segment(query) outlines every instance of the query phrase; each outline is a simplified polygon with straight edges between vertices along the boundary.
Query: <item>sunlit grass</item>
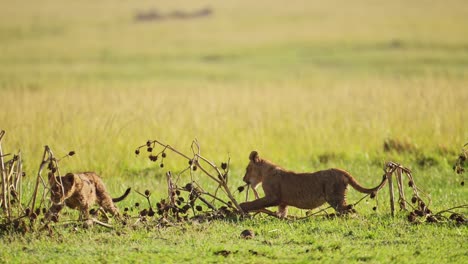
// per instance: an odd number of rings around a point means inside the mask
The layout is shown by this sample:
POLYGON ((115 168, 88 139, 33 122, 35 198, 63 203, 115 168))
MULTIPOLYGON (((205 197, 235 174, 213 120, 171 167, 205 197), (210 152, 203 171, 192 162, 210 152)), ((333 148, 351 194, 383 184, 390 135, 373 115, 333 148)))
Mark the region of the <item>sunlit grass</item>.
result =
MULTIPOLYGON (((169 151, 164 170, 149 161, 146 152, 137 157, 134 153, 135 148, 150 139, 156 138, 190 154, 190 144, 195 137, 202 146, 202 154, 219 164, 231 157, 230 185, 234 188, 240 185, 249 152, 255 149, 264 157, 290 169, 307 172, 336 166, 348 170, 365 186, 375 186, 380 179, 385 160, 399 161, 413 170, 416 184, 432 195, 434 210, 466 203, 466 188, 461 187, 451 168, 461 146, 468 141, 468 116, 466 110, 468 99, 468 5, 463 1, 446 1, 439 3, 420 1, 361 1, 345 3, 341 1, 294 1, 286 5, 283 1, 236 2, 170 1, 166 2, 136 1, 65 2, 51 0, 38 2, 15 1, 3 4, 0 13, 0 128, 8 132, 2 143, 6 152, 22 151, 26 170, 26 191, 31 190, 33 177, 37 171, 44 145, 49 145, 58 156, 74 149, 77 155, 60 163, 63 171, 97 171, 104 179, 111 193, 116 196, 129 186, 140 191, 151 189, 154 199, 166 196, 164 173, 168 170, 178 173, 186 164, 169 151), (188 11, 206 7, 212 8, 213 16, 192 20, 170 20, 141 23, 134 20, 136 12, 156 9, 163 14, 182 9, 188 11), (384 152, 383 144, 388 138, 410 143, 416 150, 406 153, 384 152), (431 160, 432 165, 420 165, 423 159, 431 160)), ((411 263, 414 256, 427 260, 442 259, 450 249, 439 244, 447 238, 453 246, 459 242, 457 235, 466 236, 466 228, 449 226, 407 226, 402 213, 396 222, 388 219, 388 193, 385 189, 379 196, 379 212, 372 212, 374 201, 364 201, 357 209, 361 214, 357 220, 330 220, 314 219, 303 224, 258 220, 230 223, 220 223, 172 230, 120 233, 107 232, 69 234, 63 229, 56 239, 28 237, 40 250, 42 243, 55 249, 53 256, 68 254, 73 257, 89 237, 110 243, 130 257, 114 261, 136 261, 135 253, 175 261, 181 251, 166 244, 180 242, 186 252, 181 258, 186 261, 203 250, 207 261, 246 259, 250 262, 321 260, 386 262, 392 260, 411 263), (258 239, 237 245, 238 233, 247 226, 259 232, 258 239), (241 252, 225 258, 212 255, 226 244, 226 249, 241 252), (64 237, 71 237, 77 244, 65 249, 59 242, 64 237), (283 254, 284 247, 297 253, 294 258, 283 254), (257 247, 259 256, 251 257, 250 247, 257 247), (228 239, 220 237, 220 233, 229 233, 228 239), (400 259, 391 252, 398 252, 403 255, 400 259), (149 245, 140 248, 141 240, 149 245)), ((23 248, 18 257, 30 254, 48 259, 33 249, 23 247, 23 238, 11 238, 13 251, 23 248)), ((143 199, 133 192, 119 207, 128 207, 143 199)), ((91 244, 85 250, 92 256, 95 248, 105 252, 110 247, 91 244)), ((351 189, 348 200, 356 201, 363 196, 351 189)), ((457 250, 451 254, 452 260, 467 258, 457 250)), ((291 210, 291 214, 304 215, 303 211, 291 210)), ((181 183, 189 180, 188 175, 182 175, 181 183)), ((208 184, 199 173, 196 179, 208 184)), ((243 193, 235 195, 240 201, 245 197, 243 193)), ((3 255, 2 260, 19 261, 3 255)), ((104 262, 103 253, 96 256, 104 262)))

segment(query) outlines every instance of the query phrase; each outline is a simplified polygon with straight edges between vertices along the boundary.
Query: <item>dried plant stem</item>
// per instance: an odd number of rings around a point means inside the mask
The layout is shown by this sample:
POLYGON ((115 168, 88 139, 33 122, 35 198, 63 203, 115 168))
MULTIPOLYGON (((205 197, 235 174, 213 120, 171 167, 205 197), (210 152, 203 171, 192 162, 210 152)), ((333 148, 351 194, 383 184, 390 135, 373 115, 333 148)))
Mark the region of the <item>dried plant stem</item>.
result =
POLYGON ((5 135, 5 131, 4 130, 0 131, 0 166, 2 177, 2 201, 1 205, 3 209, 6 214, 8 219, 10 219, 10 213, 8 203, 9 205, 8 200, 7 179, 6 170, 4 162, 3 153, 1 142, 4 135, 5 135))
POLYGON ((221 175, 223 175, 217 166, 212 162, 200 154, 201 150, 200 151, 200 146, 196 140, 193 141, 191 147, 193 154, 192 158, 176 149, 167 144, 165 144, 157 140, 147 141, 147 144, 143 145, 139 146, 138 149, 143 148, 141 147, 149 146, 148 144, 157 144, 165 148, 165 150, 168 149, 179 155, 187 160, 192 162, 192 166, 196 166, 207 176, 218 184, 228 197, 238 211, 242 213, 243 212, 241 208, 236 200, 232 194, 227 184, 227 174, 225 174, 226 178, 221 175), (205 163, 207 165, 216 171, 218 177, 216 177, 211 173, 204 167, 205 163), (200 161, 203 161, 203 165, 200 161))

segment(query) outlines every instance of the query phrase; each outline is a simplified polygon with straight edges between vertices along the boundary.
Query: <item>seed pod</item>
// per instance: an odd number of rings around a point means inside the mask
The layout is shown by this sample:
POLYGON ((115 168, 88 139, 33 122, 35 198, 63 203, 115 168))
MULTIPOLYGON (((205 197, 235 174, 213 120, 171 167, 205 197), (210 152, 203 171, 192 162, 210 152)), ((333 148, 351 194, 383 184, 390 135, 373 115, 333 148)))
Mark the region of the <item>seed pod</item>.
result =
POLYGON ((149 196, 151 194, 149 190, 145 190, 144 194, 147 196, 149 196))
POLYGON ((156 206, 158 209, 161 209, 162 206, 161 203, 157 203, 156 206))
POLYGON ((377 210, 377 206, 375 206, 371 209, 375 211, 377 210))
POLYGON ((244 186, 240 186, 237 188, 239 192, 240 193, 246 188, 244 186))
POLYGON ((178 190, 176 190, 176 195, 179 196, 180 195, 180 191, 178 190))
POLYGON ((148 214, 148 210, 146 209, 142 209, 144 210, 140 211, 140 216, 146 216, 148 214))
POLYGON ((184 188, 185 190, 190 191, 193 189, 193 185, 191 183, 187 183, 185 187, 184 188))
POLYGON ((75 151, 71 151, 67 154, 70 156, 71 156, 75 155, 75 151))
POLYGON ((151 146, 151 142, 149 139, 146 143, 146 146, 149 147, 151 146))
POLYGON ((193 161, 191 160, 189 160, 188 163, 190 165, 192 165, 193 161))
POLYGON ((136 204, 135 202, 135 207, 139 207, 140 204, 137 202, 136 204))
POLYGON ((127 207, 126 207, 124 208, 124 212, 126 212, 130 209, 127 207))
POLYGON ((466 156, 462 154, 459 156, 459 160, 463 162, 464 161, 466 160, 466 156))
POLYGON ((424 216, 424 213, 420 210, 414 210, 414 213, 418 216, 424 216))
POLYGON ((163 153, 161 154, 162 158, 166 158, 166 153, 165 152, 161 152, 163 153))
POLYGON ((435 218, 435 217, 431 215, 432 216, 428 216, 426 220, 426 221, 430 223, 435 223, 439 221, 435 218))
POLYGON ((416 216, 412 211, 408 216, 408 221, 411 222, 415 222, 416 220, 416 216))
POLYGON ((370 195, 370 198, 373 199, 376 197, 376 192, 372 192, 370 195))
POLYGON ((461 186, 464 186, 465 182, 464 184, 464 181, 461 181, 460 185, 461 183, 461 186))
POLYGON ((221 168, 224 170, 228 169, 227 168, 227 163, 223 163, 225 162, 221 163, 221 168))
POLYGON ((253 230, 245 230, 241 232, 241 235, 240 233, 241 238, 247 239, 251 239, 255 237, 255 234, 253 230))
POLYGON ((194 208, 198 211, 202 211, 203 210, 202 206, 198 205, 194 208))
POLYGON ((140 150, 138 149, 136 149, 135 152, 136 155, 139 155, 140 154, 140 150))
POLYGON ((153 148, 152 147, 148 147, 147 150, 148 152, 152 152, 153 150, 153 148))
POLYGON ((413 181, 410 180, 408 184, 410 186, 408 187, 413 187, 414 184, 413 181))
POLYGON ((40 215, 41 211, 40 207, 39 209, 38 207, 35 211, 36 216, 37 215, 40 215))
POLYGON ((195 165, 193 165, 192 168, 193 171, 196 171, 197 170, 197 166, 195 165))
POLYGON ((188 211, 191 207, 189 204, 187 204, 184 206, 183 207, 182 209, 185 211, 188 211))
POLYGON ((164 166, 163 162, 162 164, 161 162, 160 167, 163 168, 164 166))
POLYGON ((154 217, 155 213, 151 207, 148 213, 148 216, 152 217, 153 215, 154 217))
POLYGON ((417 198, 416 196, 413 196, 411 200, 413 202, 411 203, 416 203, 418 199, 417 198))

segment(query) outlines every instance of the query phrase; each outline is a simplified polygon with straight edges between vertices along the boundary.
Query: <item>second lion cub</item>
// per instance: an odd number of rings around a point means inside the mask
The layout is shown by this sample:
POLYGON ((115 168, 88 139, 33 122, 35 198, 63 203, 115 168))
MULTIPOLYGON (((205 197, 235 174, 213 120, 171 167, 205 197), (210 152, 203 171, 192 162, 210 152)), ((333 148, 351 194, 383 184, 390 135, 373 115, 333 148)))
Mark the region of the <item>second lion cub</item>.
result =
POLYGON ((108 193, 102 180, 95 172, 84 172, 82 173, 68 173, 64 176, 58 176, 54 177, 49 172, 49 182, 51 189, 51 199, 53 204, 47 214, 49 218, 53 216, 58 220, 58 213, 66 206, 80 211, 80 219, 85 220, 89 219, 89 210, 96 202, 107 212, 115 216, 119 216, 119 212, 114 203, 121 201, 127 197, 131 190, 129 187, 122 196, 113 199, 108 193))

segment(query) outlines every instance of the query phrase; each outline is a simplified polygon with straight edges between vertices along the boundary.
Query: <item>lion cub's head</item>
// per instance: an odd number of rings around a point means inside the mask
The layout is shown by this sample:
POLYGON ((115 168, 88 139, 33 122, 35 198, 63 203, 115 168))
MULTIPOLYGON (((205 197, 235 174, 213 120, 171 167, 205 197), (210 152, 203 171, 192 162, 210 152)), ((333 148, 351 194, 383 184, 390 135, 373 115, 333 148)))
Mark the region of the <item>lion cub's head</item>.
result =
POLYGON ((263 180, 263 174, 264 169, 263 162, 259 155, 257 151, 252 151, 249 156, 250 161, 246 169, 246 173, 244 177, 243 176, 243 181, 250 185, 251 187, 255 189, 259 183, 260 184, 263 180))
POLYGON ((51 189, 51 199, 54 204, 58 204, 62 203, 68 198, 75 192, 75 175, 71 173, 66 174, 66 175, 61 177, 59 176, 54 177, 53 174, 49 173, 49 182, 51 189))

